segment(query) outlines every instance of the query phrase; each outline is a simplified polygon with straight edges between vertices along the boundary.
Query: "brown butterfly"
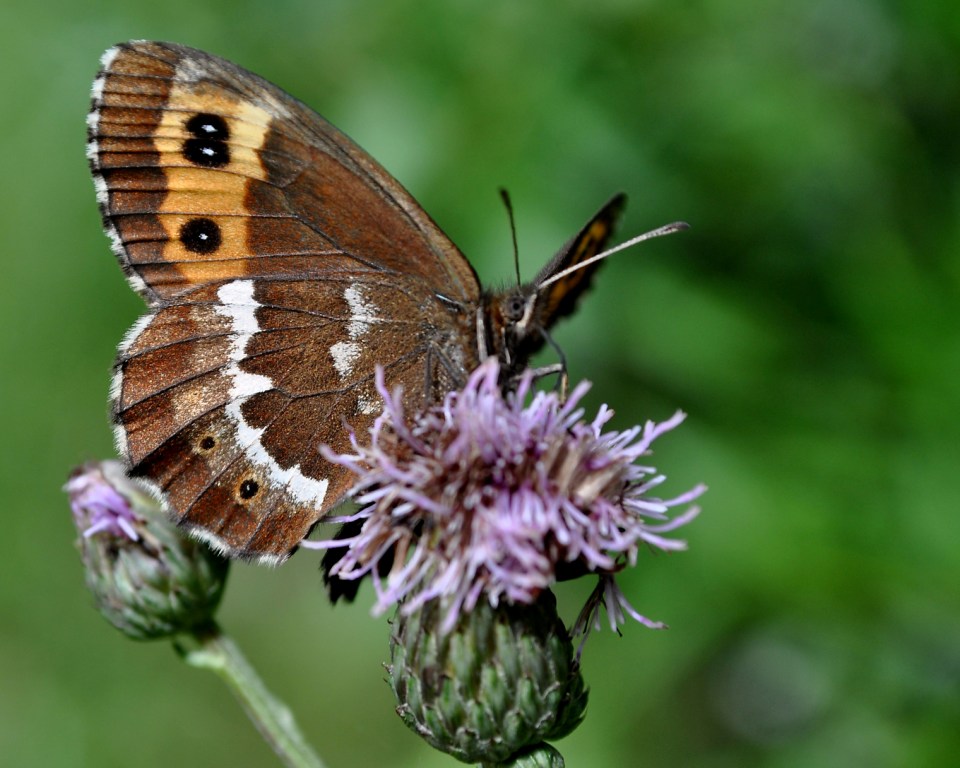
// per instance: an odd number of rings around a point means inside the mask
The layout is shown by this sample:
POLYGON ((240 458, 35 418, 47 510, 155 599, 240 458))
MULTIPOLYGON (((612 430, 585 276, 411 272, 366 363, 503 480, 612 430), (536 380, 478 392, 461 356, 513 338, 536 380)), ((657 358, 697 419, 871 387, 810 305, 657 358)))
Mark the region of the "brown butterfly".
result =
POLYGON ((176 522, 227 555, 275 563, 287 558, 321 517, 342 499, 354 480, 350 472, 323 459, 318 446, 349 451, 347 423, 361 436, 382 409, 373 374, 380 364, 390 390, 401 384, 409 406, 418 407, 461 385, 486 354, 498 356, 509 374, 520 371, 543 344, 547 327, 572 311, 599 262, 564 273, 601 252, 625 200, 621 194, 607 203, 528 285, 500 292, 483 291, 469 262, 396 180, 354 143, 309 108, 256 75, 206 53, 174 44, 136 41, 107 50, 93 87, 88 152, 105 228, 126 275, 151 310, 130 331, 119 348, 111 394, 118 443, 134 474, 156 485, 176 522))

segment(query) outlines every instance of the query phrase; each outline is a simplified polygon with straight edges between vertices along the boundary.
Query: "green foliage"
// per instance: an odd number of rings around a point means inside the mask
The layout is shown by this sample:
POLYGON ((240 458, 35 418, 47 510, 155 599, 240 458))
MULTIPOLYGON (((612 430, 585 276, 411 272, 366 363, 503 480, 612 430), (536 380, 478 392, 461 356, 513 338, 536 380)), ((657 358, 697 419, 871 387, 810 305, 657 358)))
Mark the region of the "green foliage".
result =
MULTIPOLYGON (((605 400, 618 410, 616 427, 686 409, 689 421, 659 447, 657 459, 677 492, 702 479, 711 486, 682 556, 646 556, 623 587, 634 603, 672 626, 668 633, 628 627, 622 639, 607 632, 590 637, 583 661, 592 701, 584 726, 558 745, 570 765, 728 766, 945 765, 959 750, 960 570, 956 478, 960 457, 960 140, 960 21, 953 3, 835 0, 812 3, 522 2, 231 2, 219 1, 14 3, 0 6, 0 39, 4 51, 0 207, 5 273, 0 285, 3 531, 0 569, 0 755, 17 766, 271 765, 272 757, 226 693, 155 645, 128 643, 90 609, 61 486, 71 465, 112 453, 104 405, 114 347, 140 311, 102 237, 83 150, 88 90, 103 48, 128 38, 171 39, 222 54, 276 82, 322 112, 392 170, 472 259, 488 282, 511 280, 509 234, 496 187, 509 187, 517 213, 523 273, 528 277, 612 192, 630 196, 623 236, 683 217, 694 229, 613 258, 578 314, 557 332, 575 379, 593 379, 590 408, 605 400)), ((389 628, 367 616, 368 591, 350 608, 324 606, 314 558, 303 553, 281 569, 235 568, 221 616, 331 765, 450 765, 407 732, 382 681, 389 628)))

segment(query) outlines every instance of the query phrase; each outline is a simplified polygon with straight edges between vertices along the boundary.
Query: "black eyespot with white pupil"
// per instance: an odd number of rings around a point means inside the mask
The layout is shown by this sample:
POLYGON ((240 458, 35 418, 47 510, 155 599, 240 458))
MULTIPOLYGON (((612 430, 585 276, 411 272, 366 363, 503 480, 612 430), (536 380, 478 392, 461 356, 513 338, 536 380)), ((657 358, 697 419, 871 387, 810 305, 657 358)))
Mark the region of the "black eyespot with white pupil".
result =
POLYGON ((179 234, 179 239, 187 250, 199 254, 207 254, 215 252, 222 245, 222 235, 218 224, 210 218, 196 218, 188 221, 182 225, 179 234))
POLYGON ((205 435, 199 442, 199 448, 203 451, 209 451, 213 449, 216 445, 216 439, 211 435, 205 435))
POLYGON ((222 168, 230 162, 230 152, 227 142, 230 136, 228 124, 220 115, 201 113, 193 116, 185 122, 185 130, 193 136, 185 141, 183 147, 183 154, 185 158, 196 165, 211 168, 222 168))
POLYGON ((242 481, 239 487, 239 494, 242 499, 247 500, 251 499, 257 494, 260 488, 259 483, 255 480, 251 479, 247 479, 242 481))

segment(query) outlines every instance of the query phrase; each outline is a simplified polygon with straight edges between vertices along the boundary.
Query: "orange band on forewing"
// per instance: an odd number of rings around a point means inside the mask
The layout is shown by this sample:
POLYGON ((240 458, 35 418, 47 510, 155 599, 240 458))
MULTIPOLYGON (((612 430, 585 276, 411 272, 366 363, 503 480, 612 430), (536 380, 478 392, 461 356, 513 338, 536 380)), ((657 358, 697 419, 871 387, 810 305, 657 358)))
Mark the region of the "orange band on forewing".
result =
MULTIPOLYGON (((612 227, 610 220, 597 218, 593 220, 577 244, 576 251, 565 266, 571 267, 596 255, 609 235, 612 227)), ((581 282, 590 278, 589 266, 587 269, 574 271, 547 288, 549 296, 544 314, 544 322, 550 324, 557 309, 566 296, 575 295, 581 282)))
POLYGON ((250 180, 266 180, 267 174, 259 155, 270 129, 271 116, 258 106, 242 101, 225 98, 222 92, 212 91, 208 93, 175 85, 171 91, 153 143, 164 159, 161 164, 166 180, 167 192, 158 213, 168 239, 163 249, 163 260, 174 264, 187 282, 196 283, 235 278, 245 274, 243 259, 251 256, 247 248, 248 214, 245 201, 250 180), (225 120, 229 131, 229 162, 218 168, 198 167, 184 156, 184 145, 193 136, 185 127, 187 120, 198 114, 218 115, 225 120), (199 216, 212 220, 219 229, 221 242, 217 248, 208 252, 198 252, 185 246, 181 239, 182 227, 199 216))

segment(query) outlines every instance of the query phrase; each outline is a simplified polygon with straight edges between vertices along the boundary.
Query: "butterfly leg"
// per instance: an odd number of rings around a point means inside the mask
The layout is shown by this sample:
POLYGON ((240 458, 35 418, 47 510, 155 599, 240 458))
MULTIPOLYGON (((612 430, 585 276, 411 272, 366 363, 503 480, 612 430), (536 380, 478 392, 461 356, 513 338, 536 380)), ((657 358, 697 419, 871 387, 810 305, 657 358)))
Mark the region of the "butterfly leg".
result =
POLYGON ((569 379, 568 374, 568 369, 566 356, 562 349, 545 329, 541 329, 541 333, 545 341, 555 352, 559 358, 559 362, 551 366, 535 370, 533 375, 537 376, 540 371, 544 371, 543 375, 549 375, 553 373, 559 374, 556 387, 560 394, 561 401, 565 402, 568 392, 569 379))
POLYGON ((427 352, 426 380, 427 390, 430 396, 426 402, 440 402, 448 392, 462 388, 465 384, 470 371, 464 371, 463 366, 455 363, 442 349, 435 347, 430 347, 427 352))
MULTIPOLYGON (((568 378, 566 370, 562 363, 556 363, 548 366, 544 366, 527 370, 534 380, 538 380, 545 377, 555 375, 559 375, 558 381, 555 386, 556 390, 560 392, 561 402, 566 400, 568 388, 568 378)), ((511 382, 516 382, 524 374, 520 373, 511 382)), ((511 389, 515 388, 511 385, 511 389)))

